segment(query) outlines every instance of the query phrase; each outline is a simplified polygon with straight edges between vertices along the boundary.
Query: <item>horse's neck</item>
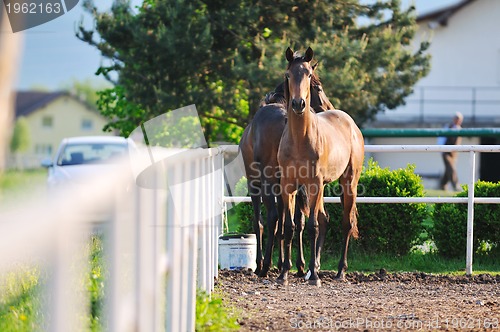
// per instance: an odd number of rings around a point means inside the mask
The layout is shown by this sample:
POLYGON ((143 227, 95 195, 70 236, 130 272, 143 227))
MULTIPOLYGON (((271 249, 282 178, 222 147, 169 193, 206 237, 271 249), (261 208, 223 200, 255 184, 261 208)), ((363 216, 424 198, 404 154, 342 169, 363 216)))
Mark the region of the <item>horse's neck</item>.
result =
POLYGON ((294 141, 302 141, 306 139, 310 138, 317 134, 317 119, 310 107, 307 107, 302 116, 296 115, 289 107, 288 114, 288 118, 287 122, 288 124, 289 134, 294 141))

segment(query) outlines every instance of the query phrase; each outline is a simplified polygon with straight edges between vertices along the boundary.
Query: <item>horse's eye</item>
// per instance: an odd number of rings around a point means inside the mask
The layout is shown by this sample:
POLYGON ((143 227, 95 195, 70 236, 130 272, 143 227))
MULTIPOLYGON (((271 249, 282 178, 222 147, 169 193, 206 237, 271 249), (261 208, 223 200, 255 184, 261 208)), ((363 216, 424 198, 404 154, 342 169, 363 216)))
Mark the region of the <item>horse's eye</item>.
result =
POLYGON ((312 77, 312 73, 310 73, 308 77, 311 78, 312 77))

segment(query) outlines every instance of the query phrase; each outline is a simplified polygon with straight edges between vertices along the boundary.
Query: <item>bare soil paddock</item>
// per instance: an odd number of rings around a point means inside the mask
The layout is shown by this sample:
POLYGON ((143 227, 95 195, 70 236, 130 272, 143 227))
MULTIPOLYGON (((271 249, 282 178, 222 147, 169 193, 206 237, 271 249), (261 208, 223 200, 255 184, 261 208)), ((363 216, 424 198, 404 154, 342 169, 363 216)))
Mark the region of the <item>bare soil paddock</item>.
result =
POLYGON ((383 270, 376 274, 366 275, 358 273, 347 274, 348 283, 334 280, 335 272, 321 272, 322 287, 311 286, 301 278, 290 277, 288 286, 277 285, 275 281, 278 275, 276 271, 271 272, 269 278, 259 278, 250 271, 230 271, 224 270, 219 273, 218 286, 222 291, 224 301, 237 309, 241 331, 251 331, 274 330, 278 331, 317 330, 357 330, 361 331, 384 330, 485 330, 500 331, 500 276, 480 275, 471 277, 461 276, 440 276, 422 273, 400 273, 388 274, 383 270))

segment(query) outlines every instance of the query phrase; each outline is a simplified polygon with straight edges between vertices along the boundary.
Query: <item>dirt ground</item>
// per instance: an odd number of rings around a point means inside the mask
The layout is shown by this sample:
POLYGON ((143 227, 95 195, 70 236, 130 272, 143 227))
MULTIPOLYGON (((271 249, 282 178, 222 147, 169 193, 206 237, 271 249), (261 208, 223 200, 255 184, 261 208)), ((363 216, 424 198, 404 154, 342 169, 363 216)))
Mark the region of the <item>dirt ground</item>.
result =
POLYGON ((219 272, 218 286, 222 291, 224 301, 234 307, 240 318, 241 331, 251 331, 274 330, 280 331, 313 330, 356 330, 361 331, 384 330, 483 330, 500 331, 500 276, 480 275, 471 278, 464 276, 440 276, 422 273, 399 273, 389 274, 382 270, 378 273, 367 275, 352 272, 347 275, 348 283, 334 280, 335 272, 321 272, 322 287, 312 286, 302 279, 290 275, 288 286, 276 284, 277 271, 271 272, 268 278, 259 278, 250 271, 230 271, 224 270, 219 272))

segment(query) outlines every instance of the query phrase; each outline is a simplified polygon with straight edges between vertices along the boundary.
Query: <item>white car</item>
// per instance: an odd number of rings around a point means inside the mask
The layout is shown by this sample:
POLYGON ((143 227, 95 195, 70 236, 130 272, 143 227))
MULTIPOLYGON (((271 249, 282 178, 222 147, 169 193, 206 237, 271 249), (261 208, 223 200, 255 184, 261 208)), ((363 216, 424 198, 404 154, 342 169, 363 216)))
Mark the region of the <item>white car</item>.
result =
POLYGON ((43 160, 42 165, 48 168, 48 177, 47 182, 49 187, 55 187, 65 184, 73 184, 84 181, 102 171, 107 171, 117 167, 117 163, 124 157, 128 156, 129 140, 122 137, 110 136, 84 136, 63 139, 53 160, 43 160))
POLYGON ((116 175, 121 174, 131 176, 129 156, 129 148, 133 142, 122 137, 106 136, 90 136, 86 137, 75 137, 63 139, 53 159, 44 160, 41 165, 48 168, 47 184, 51 199, 59 201, 64 199, 69 205, 77 201, 81 216, 94 221, 104 221, 108 219, 112 208, 113 196, 116 190, 126 191, 126 187, 130 183, 125 183, 122 190, 116 182, 112 182, 116 175), (103 194, 105 198, 96 198, 103 194))

